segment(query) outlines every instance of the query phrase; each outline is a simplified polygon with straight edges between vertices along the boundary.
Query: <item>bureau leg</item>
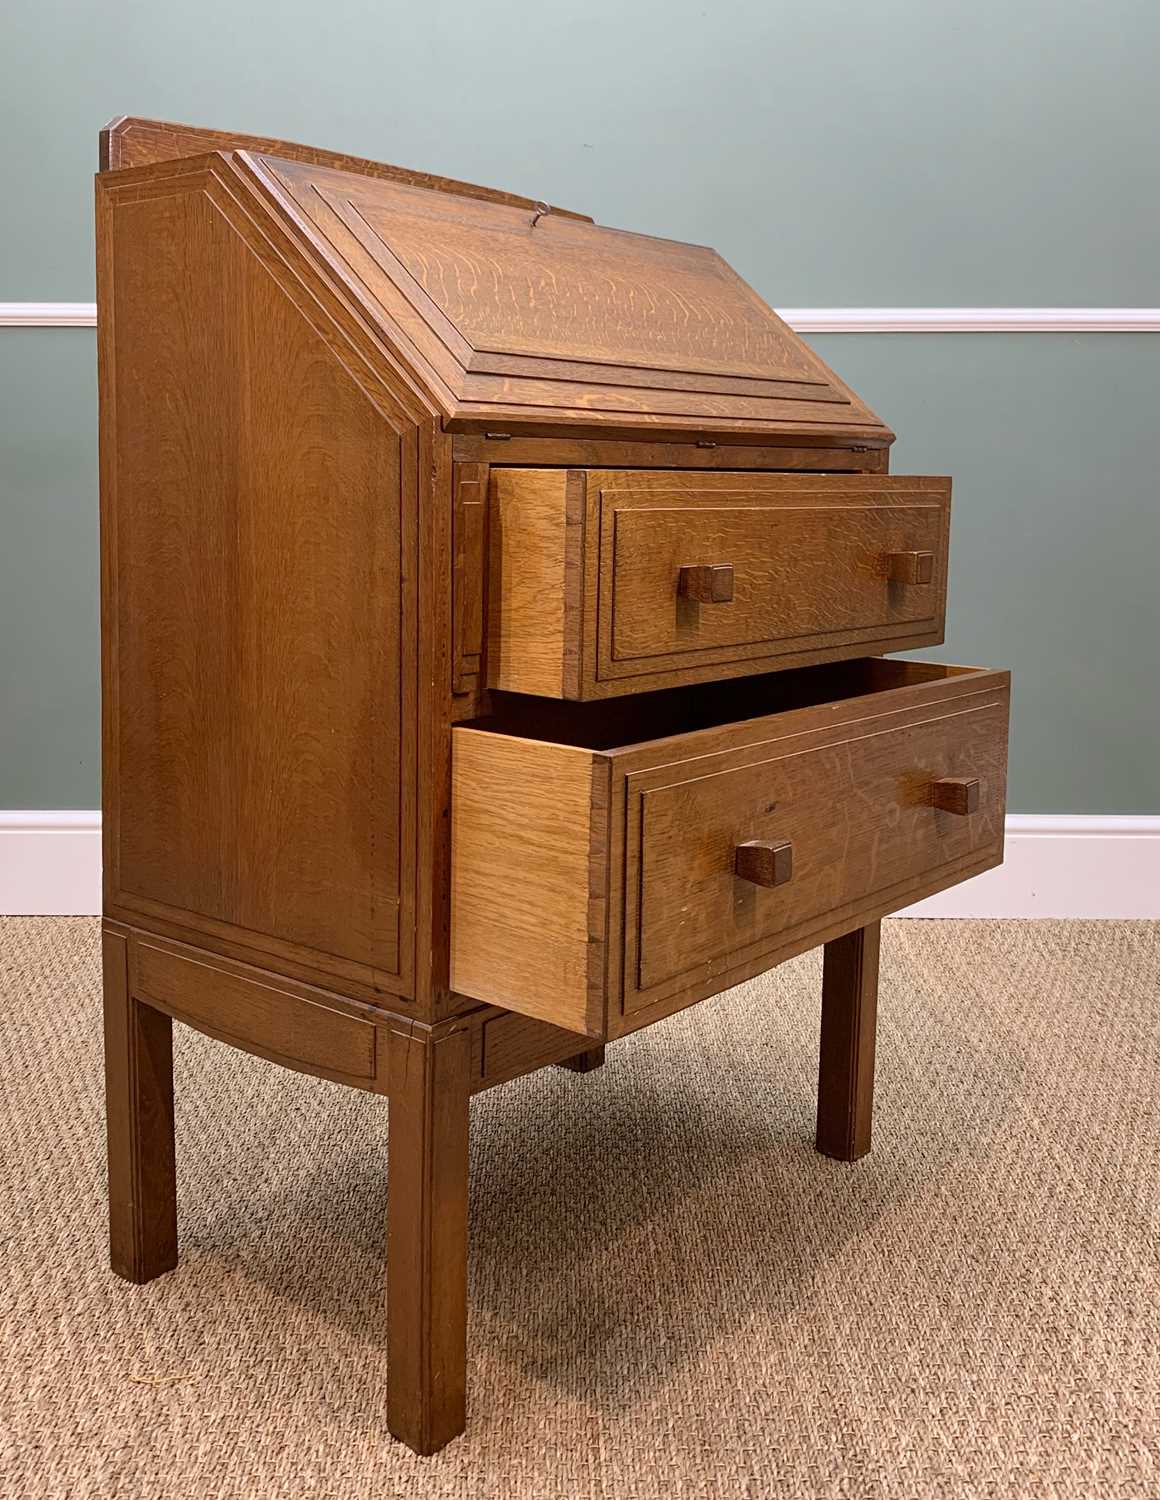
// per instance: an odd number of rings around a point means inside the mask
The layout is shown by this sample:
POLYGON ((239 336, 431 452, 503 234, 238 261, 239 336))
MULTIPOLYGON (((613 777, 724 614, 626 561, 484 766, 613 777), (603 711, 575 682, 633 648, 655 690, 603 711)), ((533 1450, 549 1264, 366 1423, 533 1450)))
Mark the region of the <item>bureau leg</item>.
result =
POLYGON ((876 921, 824 945, 823 987, 816 1143, 819 1152, 841 1160, 854 1161, 871 1150, 880 923, 876 921))
POLYGON ((418 1028, 391 1033, 389 1066, 388 1329, 388 1425, 392 1434, 420 1454, 432 1454, 464 1430, 466 1405, 466 1295, 468 1208, 469 1033, 463 1029, 434 1037, 418 1028))
POLYGON ((604 1065, 605 1059, 605 1048, 603 1044, 581 1052, 560 1062, 558 1066, 580 1074, 591 1073, 604 1065))
POLYGON ((115 1273, 133 1283, 145 1283, 174 1268, 178 1259, 175 1168, 171 1018, 131 997, 128 984, 126 939, 115 932, 103 934, 103 968, 110 1260, 115 1273))

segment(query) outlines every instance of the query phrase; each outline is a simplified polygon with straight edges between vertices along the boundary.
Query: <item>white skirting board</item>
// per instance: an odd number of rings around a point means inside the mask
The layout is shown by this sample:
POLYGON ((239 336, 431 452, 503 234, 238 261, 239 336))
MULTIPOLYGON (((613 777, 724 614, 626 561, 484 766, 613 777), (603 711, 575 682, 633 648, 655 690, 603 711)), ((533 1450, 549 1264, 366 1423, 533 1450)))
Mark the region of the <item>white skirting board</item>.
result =
MULTIPOLYGON (((1143 918, 1160 919, 1160 816, 1013 815, 1007 818, 1006 864, 905 910, 907 917, 990 917, 1143 918)), ((100 815, 96 812, 0 812, 0 915, 91 915, 100 911, 100 815)))
POLYGON ((0 915, 94 915, 101 910, 101 814, 96 811, 0 811, 0 915))
POLYGON ((1160 918, 1160 816, 1056 815, 1009 814, 1006 821, 1005 864, 917 904, 900 914, 908 917, 1111 918, 1160 918))

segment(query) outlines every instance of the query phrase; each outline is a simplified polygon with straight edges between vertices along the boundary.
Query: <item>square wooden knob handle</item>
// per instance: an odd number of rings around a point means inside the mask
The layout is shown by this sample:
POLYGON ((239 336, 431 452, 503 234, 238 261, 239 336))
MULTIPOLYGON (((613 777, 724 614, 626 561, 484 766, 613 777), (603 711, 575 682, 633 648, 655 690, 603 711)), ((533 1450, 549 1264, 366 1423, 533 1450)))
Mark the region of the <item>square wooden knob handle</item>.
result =
POLYGON ((907 584, 928 584, 933 580, 934 554, 928 551, 904 551, 887 554, 887 575, 891 581, 907 584))
POLYGON ((678 593, 680 597, 706 604, 731 602, 734 595, 734 570, 731 564, 684 566, 680 568, 678 583, 678 593))
POLYGON ((755 841, 739 844, 735 850, 734 870, 737 876, 761 887, 774 887, 788 882, 792 875, 792 844, 788 841, 755 841))
POLYGON ((974 778, 943 778, 934 782, 931 789, 931 803, 940 810, 957 815, 970 815, 978 809, 980 798, 980 782, 974 778))

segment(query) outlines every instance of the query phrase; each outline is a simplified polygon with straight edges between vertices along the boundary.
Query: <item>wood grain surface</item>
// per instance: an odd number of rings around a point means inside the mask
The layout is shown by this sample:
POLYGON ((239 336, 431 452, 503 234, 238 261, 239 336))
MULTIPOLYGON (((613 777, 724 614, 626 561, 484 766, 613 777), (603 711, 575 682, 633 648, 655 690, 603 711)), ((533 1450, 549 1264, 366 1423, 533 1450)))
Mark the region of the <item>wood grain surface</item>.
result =
POLYGON ((602 589, 598 672, 602 679, 665 669, 675 659, 708 664, 740 649, 753 656, 825 650, 830 644, 864 654, 869 644, 941 632, 949 522, 949 481, 896 477, 858 479, 768 476, 592 475, 588 484, 599 491, 602 589), (676 583, 683 565, 731 565, 734 585, 728 608, 715 609, 682 603, 676 583), (908 587, 887 577, 886 558, 904 547, 924 545, 939 554, 938 580, 908 587))
POLYGON ((487 679, 492 688, 584 700, 840 658, 931 644, 942 640, 948 563, 950 481, 923 477, 524 469, 494 465, 491 470, 491 565, 487 679), (892 560, 904 551, 933 558, 925 582, 902 582, 891 576, 892 560))
POLYGON ((603 1061, 603 1043, 826 943, 818 1146, 850 1159, 869 1147, 879 917, 1001 859, 1008 685, 1006 674, 865 656, 941 641, 945 606, 949 481, 887 476, 892 433, 710 249, 611 230, 515 195, 277 140, 122 117, 103 133, 97 221, 101 446, 105 1001, 111 1256, 119 1274, 145 1281, 176 1262, 171 1019, 286 1066, 390 1097, 387 1426, 422 1454, 462 1432, 465 1412, 468 1097, 552 1062, 585 1073, 603 1061))
POLYGON ((599 1064, 595 1061, 597 1054, 603 1060, 603 1047, 585 1047, 575 1032, 559 1028, 513 1012, 495 1012, 483 1024, 479 1032, 481 1046, 480 1079, 483 1087, 488 1088, 554 1061, 575 1071, 590 1071, 599 1064))
POLYGON ((856 1161, 871 1150, 880 946, 880 922, 872 922, 826 944, 824 951, 816 1146, 821 1153, 843 1161, 856 1161))
POLYGON ((487 662, 487 685, 503 690, 570 698, 579 696, 583 607, 583 477, 567 470, 519 471, 493 468, 490 490, 488 530, 489 540, 487 662))
POLYGON ((387 1419, 390 1432, 423 1456, 437 1451, 465 1428, 466 1414, 467 1256, 468 1230, 468 1142, 470 1079, 470 1038, 465 1028, 440 1035, 425 1035, 420 1028, 396 1028, 390 1042, 390 1129, 388 1139, 389 1203, 387 1230, 387 1300, 388 1324, 387 1419))
POLYGON ((493 734, 461 726, 453 729, 452 922, 451 984, 459 994, 505 1007, 574 1031, 600 1037, 605 1024, 604 937, 607 880, 607 764, 584 749, 493 734))
MULTIPOLYGON (((1003 846, 1008 688, 1007 674, 907 662, 851 662, 843 672, 848 697, 830 698, 838 677, 822 668, 797 674, 798 706, 737 722, 712 722, 712 703, 727 708, 730 697, 703 689, 709 709, 697 714, 694 689, 673 695, 673 715, 688 714, 689 729, 643 743, 596 747, 524 738, 530 715, 501 702, 490 719, 454 729, 453 982, 460 993, 595 1036, 614 1036, 727 987, 794 953, 853 929, 1000 860, 1003 846), (969 772, 980 788, 976 811, 963 818, 931 805, 934 783, 969 772), (769 851, 768 880, 737 868, 737 846, 749 844, 769 851)), ((639 700, 610 720, 610 730, 648 732, 649 708, 639 700)), ((773 704, 780 694, 777 674, 762 680, 773 704)), ((586 739, 592 725, 576 718, 586 739)))
POLYGON ((263 983, 255 975, 232 971, 219 961, 211 963, 157 942, 139 941, 134 944, 133 987, 136 996, 199 1029, 246 1050, 309 1073, 366 1088, 375 1088, 377 1068, 376 1021, 283 987, 263 983))
POLYGON ((459 434, 453 438, 453 452, 456 462, 486 462, 537 467, 556 466, 603 468, 639 467, 714 470, 752 470, 778 472, 888 472, 890 451, 885 439, 864 438, 845 447, 828 446, 828 439, 802 434, 798 439, 765 446, 758 442, 723 442, 706 440, 628 441, 609 435, 586 439, 564 434, 550 437, 496 433, 471 435, 459 434))
MULTIPOLYGON (((100 170, 122 170, 138 166, 203 155, 208 152, 244 150, 258 152, 390 182, 398 182, 431 190, 535 209, 541 206, 534 200, 499 190, 276 138, 241 134, 123 115, 112 120, 100 133, 100 170)), ((588 216, 554 206, 552 213, 587 220, 588 216)))
POLYGON ((369 178, 264 154, 240 152, 237 159, 383 328, 444 406, 448 431, 562 432, 613 427, 607 436, 700 432, 757 436, 792 434, 888 443, 893 434, 712 250, 604 228, 576 219, 369 178))
POLYGON ((868 906, 893 898, 904 905, 916 880, 934 890, 953 881, 957 868, 1002 853, 1007 706, 1005 685, 982 673, 977 684, 928 685, 913 708, 894 701, 890 692, 822 717, 807 710, 732 730, 715 752, 698 738, 678 762, 670 749, 627 756, 623 778, 626 800, 624 1005, 627 1012, 644 1010, 707 982, 719 982, 747 957, 774 952, 782 939, 848 915, 852 926, 868 906), (792 878, 773 889, 759 888, 733 874, 736 844, 756 838, 793 845, 792 878), (959 819, 931 807, 929 787, 939 776, 970 770, 984 788, 978 813, 959 819))
POLYGON ((174 1268, 178 1257, 172 1045, 171 1018, 141 1002, 131 992, 128 970, 128 942, 124 935, 106 931, 102 937, 110 1260, 113 1271, 128 1281, 142 1284, 174 1268))
POLYGON ((117 174, 100 200, 105 649, 106 883, 109 912, 132 920, 160 918, 328 973, 403 994, 410 988, 411 955, 400 934, 414 887, 413 826, 401 792, 414 767, 414 708, 407 680, 414 672, 413 585, 404 584, 403 560, 414 493, 415 445, 405 414, 352 375, 263 264, 263 248, 219 180, 205 173, 131 186, 117 174))
POLYGON ((453 690, 456 695, 469 697, 474 708, 479 688, 486 631, 484 618, 486 592, 488 512, 488 465, 480 463, 459 463, 454 467, 453 522, 454 573, 453 578, 453 690))

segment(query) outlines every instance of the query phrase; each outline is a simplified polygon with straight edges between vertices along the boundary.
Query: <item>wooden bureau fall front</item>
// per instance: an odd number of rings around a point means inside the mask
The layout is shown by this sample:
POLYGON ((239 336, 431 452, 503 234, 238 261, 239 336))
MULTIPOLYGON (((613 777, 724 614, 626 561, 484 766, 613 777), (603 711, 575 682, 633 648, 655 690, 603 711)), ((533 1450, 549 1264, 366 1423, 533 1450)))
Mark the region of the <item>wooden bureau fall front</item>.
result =
POLYGON ((389 1098, 387 1425, 415 1450, 432 1453, 465 1427, 468 1111, 471 1094, 557 1061, 583 1072, 599 1065, 604 1044, 824 943, 818 1149, 850 1161, 870 1149, 879 918, 1002 860, 1008 674, 882 657, 943 640, 951 483, 887 473, 891 432, 711 250, 599 227, 581 215, 516 196, 298 145, 124 118, 104 131, 97 188, 103 588, 105 987, 111 1247, 114 1270, 143 1283, 177 1263, 171 1019, 286 1065, 389 1098))

